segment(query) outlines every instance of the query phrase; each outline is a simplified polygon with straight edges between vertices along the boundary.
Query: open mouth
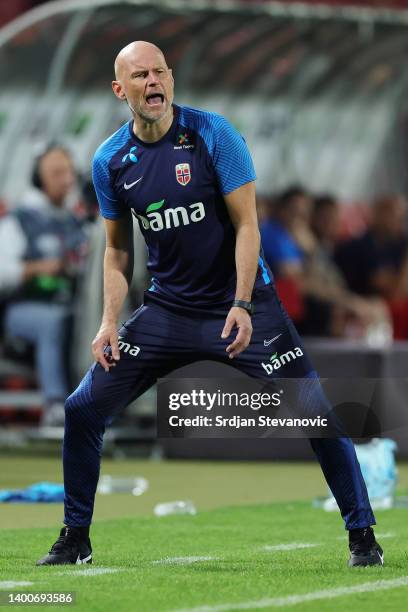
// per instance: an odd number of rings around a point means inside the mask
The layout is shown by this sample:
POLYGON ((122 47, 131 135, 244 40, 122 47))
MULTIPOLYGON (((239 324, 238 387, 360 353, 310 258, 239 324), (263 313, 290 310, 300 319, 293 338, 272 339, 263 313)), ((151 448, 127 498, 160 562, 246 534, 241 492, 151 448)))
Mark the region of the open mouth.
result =
POLYGON ((152 106, 150 107, 159 106, 164 103, 164 98, 163 94, 159 93, 152 93, 147 96, 146 97, 146 101, 147 105, 152 106))

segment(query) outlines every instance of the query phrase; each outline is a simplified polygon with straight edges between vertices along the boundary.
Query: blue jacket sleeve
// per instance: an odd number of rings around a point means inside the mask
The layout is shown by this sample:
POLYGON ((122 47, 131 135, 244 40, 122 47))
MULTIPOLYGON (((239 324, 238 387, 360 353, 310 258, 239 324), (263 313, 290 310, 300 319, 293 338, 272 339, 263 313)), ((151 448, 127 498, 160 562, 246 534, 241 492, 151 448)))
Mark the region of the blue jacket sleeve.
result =
POLYGON ((125 213, 127 209, 120 201, 115 194, 112 189, 108 166, 108 161, 103 158, 99 151, 97 151, 94 157, 92 167, 92 178, 100 209, 101 215, 105 218, 113 220, 119 218, 125 213))
POLYGON ((215 139, 213 154, 213 161, 215 169, 221 188, 222 193, 226 195, 243 185, 256 179, 255 171, 251 156, 245 141, 239 132, 223 117, 218 116, 214 123, 215 139))

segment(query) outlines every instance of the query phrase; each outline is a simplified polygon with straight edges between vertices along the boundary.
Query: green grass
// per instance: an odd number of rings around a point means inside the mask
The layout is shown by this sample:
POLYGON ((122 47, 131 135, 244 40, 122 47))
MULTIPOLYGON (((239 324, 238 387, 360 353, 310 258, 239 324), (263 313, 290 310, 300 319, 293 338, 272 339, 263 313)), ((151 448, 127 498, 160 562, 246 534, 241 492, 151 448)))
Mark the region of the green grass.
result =
MULTIPOLYGON (((226 610, 234 610, 233 604, 357 585, 371 581, 388 580, 408 575, 408 550, 407 511, 402 509, 377 512, 378 533, 395 534, 383 540, 386 563, 384 568, 348 569, 346 562, 348 557, 346 533, 339 515, 311 507, 310 498, 325 491, 317 467, 312 464, 221 464, 190 462, 166 462, 162 463, 134 462, 104 463, 105 473, 132 473, 147 476, 151 485, 145 511, 128 518, 104 518, 100 513, 91 530, 95 564, 86 568, 116 568, 118 573, 90 576, 77 575, 85 567, 34 567, 35 560, 45 554, 56 537, 59 521, 53 519, 48 527, 27 528, 33 509, 48 510, 49 506, 0 506, 0 525, 6 512, 9 528, 0 530, 0 581, 33 581, 34 585, 21 588, 25 591, 76 591, 76 611, 113 609, 117 612, 164 612, 205 605, 231 604, 226 610), (174 516, 158 518, 151 515, 152 502, 191 497, 200 510, 196 516, 174 516), (210 556, 211 560, 185 565, 153 563, 166 557, 210 556), (266 551, 261 548, 289 542, 313 543, 316 547, 287 551, 266 551), (303 495, 308 501, 272 501, 279 497, 289 500, 303 495), (14 515, 14 527, 11 516, 17 510, 24 511, 26 515, 14 515), (280 481, 277 475, 281 468, 285 475, 280 481), (206 497, 211 510, 203 509, 206 497), (172 486, 166 483, 172 475, 174 479, 172 486), (232 496, 234 505, 226 505, 232 496), (269 500, 263 499, 266 488, 269 500)), ((306 602, 286 607, 304 612, 344 610, 347 605, 362 611, 405 611, 407 607, 408 586, 394 589, 347 595, 333 599, 306 602)), ((97 497, 97 509, 101 502, 116 506, 116 511, 128 516, 132 508, 125 495, 97 497)), ((34 475, 36 467, 44 469, 42 462, 26 461, 26 474, 19 459, 16 463, 16 480, 23 484, 34 475)), ((11 477, 1 470, 0 487, 11 477)), ((404 467, 401 476, 404 490, 406 474, 404 467)), ((132 501, 141 503, 143 496, 132 501)), ((51 471, 42 477, 51 478, 51 471)))
MULTIPOLYGON (((122 569, 119 573, 88 577, 75 575, 79 568, 33 567, 33 561, 44 554, 55 537, 54 529, 12 530, 2 532, 0 580, 30 580, 35 584, 23 590, 76 591, 77 607, 81 610, 102 610, 114 606, 115 610, 157 612, 202 605, 249 601, 358 584, 372 580, 387 579, 408 575, 406 511, 398 510, 379 513, 380 530, 396 533, 397 537, 384 540, 387 564, 384 568, 350 569, 346 567, 347 552, 346 537, 338 516, 313 509, 304 502, 224 508, 200 513, 196 516, 177 516, 161 518, 118 519, 94 524, 92 536, 96 566, 122 569), (164 565, 151 563, 164 557, 205 556, 215 559, 188 565, 164 565), (274 552, 261 551, 262 547, 294 541, 318 544, 315 548, 274 552), (55 575, 63 570, 64 576, 55 575)), ((336 610, 359 603, 359 610, 406 610, 407 586, 396 590, 353 595, 318 603, 319 609, 336 610)), ((298 610, 316 610, 316 601, 297 605, 298 610)))
MULTIPOLYGON (((192 499, 200 510, 233 505, 308 499, 326 494, 327 489, 317 463, 230 462, 174 461, 121 460, 117 461, 105 459, 102 464, 101 474, 128 476, 143 476, 149 480, 149 490, 140 497, 121 495, 98 496, 94 517, 95 521, 108 519, 151 515, 156 503, 180 499, 192 499)), ((61 460, 42 458, 6 458, 0 456, 0 488, 15 488, 24 487, 40 480, 62 482, 61 460)), ((43 505, 17 505, 0 506, 0 528, 27 527, 43 527, 61 524, 62 512, 61 506, 57 504, 43 505)), ((406 479, 408 486, 408 469, 406 479)))

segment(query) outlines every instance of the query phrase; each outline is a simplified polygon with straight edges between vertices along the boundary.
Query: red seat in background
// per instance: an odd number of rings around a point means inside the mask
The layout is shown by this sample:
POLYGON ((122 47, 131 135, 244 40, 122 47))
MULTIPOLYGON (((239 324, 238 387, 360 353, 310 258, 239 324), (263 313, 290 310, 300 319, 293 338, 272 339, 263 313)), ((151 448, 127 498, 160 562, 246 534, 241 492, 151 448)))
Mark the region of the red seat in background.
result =
POLYGON ((392 319, 393 329, 393 336, 395 340, 408 340, 408 298, 396 300, 390 300, 387 302, 389 307, 392 319))
POLYGON ((275 284, 278 295, 284 306, 288 314, 296 324, 304 318, 304 300, 296 281, 290 278, 283 278, 275 277, 275 284))

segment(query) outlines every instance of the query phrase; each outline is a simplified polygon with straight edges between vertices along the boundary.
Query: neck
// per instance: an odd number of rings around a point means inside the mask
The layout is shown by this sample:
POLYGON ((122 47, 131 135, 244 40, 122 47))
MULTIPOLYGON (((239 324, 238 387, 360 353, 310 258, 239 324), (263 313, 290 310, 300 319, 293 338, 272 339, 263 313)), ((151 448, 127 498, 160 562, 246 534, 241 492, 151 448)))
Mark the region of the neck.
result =
POLYGON ((160 120, 153 122, 148 122, 139 116, 140 115, 133 114, 134 121, 133 126, 133 132, 139 139, 145 142, 155 142, 161 139, 169 130, 172 124, 174 115, 173 106, 171 106, 169 110, 160 120))
POLYGON ((64 204, 65 198, 61 197, 62 198, 58 198, 52 197, 45 191, 43 192, 46 198, 51 205, 56 208, 62 208, 64 204))

